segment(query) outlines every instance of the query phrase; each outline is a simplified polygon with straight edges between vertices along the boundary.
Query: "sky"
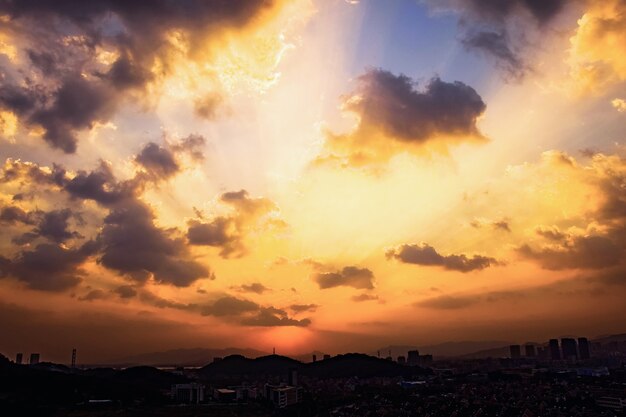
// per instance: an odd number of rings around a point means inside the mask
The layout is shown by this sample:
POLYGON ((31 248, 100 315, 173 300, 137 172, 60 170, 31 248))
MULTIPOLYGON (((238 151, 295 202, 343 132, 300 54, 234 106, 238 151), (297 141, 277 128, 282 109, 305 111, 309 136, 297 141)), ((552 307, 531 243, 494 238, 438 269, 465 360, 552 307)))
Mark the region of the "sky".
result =
POLYGON ((40 352, 44 360, 66 361, 75 346, 84 362, 104 362, 139 353, 198 347, 246 347, 281 353, 371 351, 388 344, 424 345, 463 340, 542 341, 563 335, 594 336, 626 331, 626 61, 626 2, 622 0, 442 0, 202 0, 127 2, 119 0, 0 0, 0 333, 0 353, 40 352))

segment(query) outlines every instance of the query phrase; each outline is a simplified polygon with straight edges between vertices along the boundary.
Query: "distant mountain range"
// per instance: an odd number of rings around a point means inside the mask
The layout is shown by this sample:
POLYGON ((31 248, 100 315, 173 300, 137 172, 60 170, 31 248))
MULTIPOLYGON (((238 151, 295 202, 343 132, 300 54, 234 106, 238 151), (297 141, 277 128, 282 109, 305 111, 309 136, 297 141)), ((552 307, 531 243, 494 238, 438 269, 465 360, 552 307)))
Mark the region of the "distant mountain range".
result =
MULTIPOLYGON (((266 352, 248 348, 241 348, 232 347, 221 349, 202 348, 186 349, 179 349, 135 355, 106 362, 110 364, 129 366, 144 365, 163 367, 173 367, 177 366, 198 367, 204 366, 213 362, 214 358, 224 358, 228 356, 237 355, 253 359, 270 355, 266 352)), ((510 342, 504 341, 461 341, 422 346, 396 345, 382 347, 376 351, 367 353, 377 358, 379 351, 381 359, 391 355, 395 361, 399 355, 406 356, 409 350, 418 350, 421 355, 432 354, 436 359, 449 358, 455 358, 474 359, 492 357, 504 357, 508 356, 510 342)), ((304 363, 311 362, 314 354, 320 362, 325 352, 314 351, 310 353, 290 356, 290 358, 304 363)), ((590 340, 593 342, 608 343, 612 341, 626 341, 626 334, 600 336, 590 340)), ((541 344, 532 342, 531 344, 539 345, 541 344)))

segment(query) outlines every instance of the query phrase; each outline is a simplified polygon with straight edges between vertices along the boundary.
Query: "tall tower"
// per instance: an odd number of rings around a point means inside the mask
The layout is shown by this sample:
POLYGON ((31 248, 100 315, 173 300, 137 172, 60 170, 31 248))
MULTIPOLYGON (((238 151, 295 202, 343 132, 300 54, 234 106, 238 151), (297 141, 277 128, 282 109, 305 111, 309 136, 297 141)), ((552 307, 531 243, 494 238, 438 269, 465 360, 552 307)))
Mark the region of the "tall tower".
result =
POLYGON ((16 355, 16 359, 15 363, 19 365, 21 365, 23 360, 23 354, 21 353, 17 353, 16 355))
POLYGON ((76 367, 76 348, 73 348, 72 353, 71 363, 71 367, 74 368, 76 367))

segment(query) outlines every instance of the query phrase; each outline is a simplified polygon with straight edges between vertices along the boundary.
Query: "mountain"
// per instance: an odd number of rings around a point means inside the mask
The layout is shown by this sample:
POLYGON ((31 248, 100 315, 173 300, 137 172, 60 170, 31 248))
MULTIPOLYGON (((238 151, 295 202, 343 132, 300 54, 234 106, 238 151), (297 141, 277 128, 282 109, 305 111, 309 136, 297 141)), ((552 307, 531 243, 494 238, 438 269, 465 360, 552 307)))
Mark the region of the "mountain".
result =
POLYGON ((240 379, 249 376, 265 375, 267 377, 278 377, 284 380, 290 370, 296 369, 301 375, 322 378, 366 377, 383 376, 408 376, 430 372, 418 367, 407 367, 394 362, 359 353, 350 353, 333 357, 329 359, 307 363, 303 363, 287 357, 276 355, 272 355, 251 359, 238 355, 230 356, 206 366, 196 372, 199 377, 206 380, 240 379))
POLYGON ((301 368, 300 372, 304 375, 320 378, 335 378, 358 377, 362 378, 373 377, 407 376, 427 373, 430 371, 417 367, 412 367, 401 365, 395 362, 364 354, 356 353, 350 353, 341 355, 328 359, 307 364, 301 368))
POLYGON ((206 379, 237 378, 248 375, 287 375, 290 369, 299 368, 304 364, 296 360, 284 356, 276 355, 269 355, 256 358, 255 359, 247 358, 241 355, 232 355, 226 357, 219 361, 214 362, 207 365, 198 370, 198 375, 206 379))
POLYGON ((135 365, 145 365, 166 367, 185 366, 202 366, 212 362, 214 358, 222 358, 233 355, 240 355, 252 358, 268 355, 267 353, 253 349, 246 348, 246 349, 232 347, 223 349, 196 348, 192 349, 177 349, 160 352, 145 353, 122 358, 107 362, 112 364, 135 365))

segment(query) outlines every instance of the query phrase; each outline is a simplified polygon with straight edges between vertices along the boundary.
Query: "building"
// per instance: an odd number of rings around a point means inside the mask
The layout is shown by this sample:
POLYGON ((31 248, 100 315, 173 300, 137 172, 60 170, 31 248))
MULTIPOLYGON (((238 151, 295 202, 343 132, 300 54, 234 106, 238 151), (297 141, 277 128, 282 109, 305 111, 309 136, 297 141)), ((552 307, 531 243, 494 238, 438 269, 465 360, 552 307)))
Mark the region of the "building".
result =
POLYGON ((32 365, 38 364, 40 361, 40 354, 38 353, 31 353, 30 358, 29 364, 32 365))
POLYGON ((549 344, 550 358, 553 360, 560 360, 561 358, 559 344, 558 339, 550 339, 549 344))
POLYGON ((404 365, 406 364, 406 360, 405 356, 398 356, 397 361, 398 364, 404 365))
POLYGON ((420 356, 418 350, 410 350, 412 351, 408 351, 408 355, 407 360, 408 365, 414 366, 419 364, 419 360, 420 356))
POLYGON ((576 360, 578 357, 576 340, 572 338, 562 338, 561 341, 562 358, 566 360, 576 360))
POLYGON ((236 400, 241 401, 247 401, 252 399, 256 399, 258 395, 257 389, 251 386, 245 384, 240 386, 233 386, 227 387, 231 390, 234 390, 236 394, 236 400))
POLYGON ((233 389, 223 388, 219 389, 215 389, 213 392, 213 397, 216 401, 223 402, 234 402, 237 398, 237 391, 233 389))
POLYGON ((526 345, 525 346, 525 356, 528 357, 535 357, 536 355, 535 346, 533 345, 528 344, 526 345))
POLYGON ((316 362, 317 360, 317 356, 318 355, 314 354, 312 356, 312 362, 316 362))
POLYGON ((331 357, 332 356, 328 354, 324 354, 323 357, 324 360, 330 359, 331 357))
POLYGON ((15 363, 19 365, 21 365, 23 360, 23 354, 21 353, 17 353, 15 363))
POLYGON ((284 408, 301 402, 303 397, 303 392, 301 387, 298 387, 282 385, 279 386, 267 384, 265 386, 265 396, 276 408, 284 408))
POLYGON ((290 370, 289 368, 288 379, 288 385, 291 386, 298 386, 298 372, 296 368, 291 368, 290 370))
POLYGON ((519 359, 521 356, 521 346, 519 345, 510 345, 510 357, 513 359, 519 359))
POLYGON ((581 360, 585 360, 590 359, 590 349, 588 340, 584 337, 580 337, 582 338, 578 338, 578 349, 579 357, 581 360))
POLYGON ((199 403, 204 401, 204 394, 205 396, 204 387, 202 384, 194 383, 190 383, 186 384, 176 384, 172 385, 171 390, 171 396, 173 400, 179 403, 199 403))
POLYGON ((596 404, 600 407, 612 409, 616 411, 620 411, 626 408, 626 399, 617 397, 610 397, 607 396, 596 399, 596 404))
POLYGON ((433 362, 433 355, 429 354, 427 355, 420 355, 419 357, 418 364, 421 366, 427 366, 432 364, 433 362))

